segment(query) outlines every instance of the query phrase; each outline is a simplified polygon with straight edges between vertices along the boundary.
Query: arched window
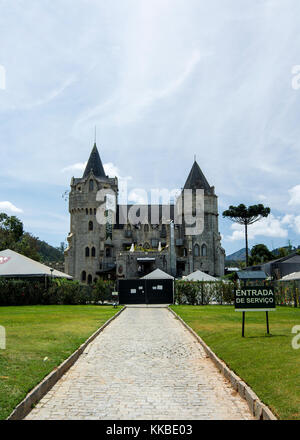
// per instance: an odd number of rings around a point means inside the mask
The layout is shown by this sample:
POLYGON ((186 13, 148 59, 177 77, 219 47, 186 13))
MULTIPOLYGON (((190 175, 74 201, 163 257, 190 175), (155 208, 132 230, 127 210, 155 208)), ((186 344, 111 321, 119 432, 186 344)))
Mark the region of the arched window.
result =
POLYGON ((92 284, 92 275, 90 274, 89 273, 88 278, 87 280, 88 284, 92 284))
POLYGON ((86 215, 88 215, 89 211, 88 212, 88 208, 86 208, 86 215))
POLYGON ((96 215, 96 208, 94 208, 94 215, 96 215))
POLYGON ((91 256, 94 257, 96 256, 96 251, 95 247, 92 247, 91 256))
POLYGON ((194 247, 194 255, 195 257, 199 257, 200 255, 200 251, 199 246, 197 243, 194 247))
POLYGON ((86 271, 82 271, 81 278, 81 279, 84 283, 86 280, 86 271))
POLYGON ((106 249, 106 257, 111 257, 111 250, 108 246, 106 249))
POLYGON ((90 253, 90 251, 89 247, 86 247, 85 250, 85 256, 88 257, 89 257, 90 253))
POLYGON ((203 244, 201 248, 201 256, 206 257, 207 255, 207 248, 206 244, 203 244))
POLYGON ((183 256, 186 257, 187 257, 188 253, 186 248, 184 248, 183 252, 183 256))
POLYGON ((91 179, 89 182, 89 191, 93 191, 94 189, 94 181, 91 179))
POLYGON ((92 211, 93 212, 91 207, 90 210, 90 215, 92 215, 92 211))
POLYGON ((89 231, 93 231, 93 222, 91 221, 89 221, 88 228, 89 231))

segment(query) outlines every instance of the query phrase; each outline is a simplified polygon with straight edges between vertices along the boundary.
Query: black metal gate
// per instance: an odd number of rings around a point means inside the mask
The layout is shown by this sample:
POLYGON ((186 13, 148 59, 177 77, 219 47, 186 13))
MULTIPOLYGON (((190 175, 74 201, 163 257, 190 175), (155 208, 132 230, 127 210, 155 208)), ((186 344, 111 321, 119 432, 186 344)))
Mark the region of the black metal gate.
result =
POLYGON ((169 304, 173 303, 173 279, 160 279, 156 280, 152 279, 136 279, 132 280, 118 280, 119 304, 169 304))

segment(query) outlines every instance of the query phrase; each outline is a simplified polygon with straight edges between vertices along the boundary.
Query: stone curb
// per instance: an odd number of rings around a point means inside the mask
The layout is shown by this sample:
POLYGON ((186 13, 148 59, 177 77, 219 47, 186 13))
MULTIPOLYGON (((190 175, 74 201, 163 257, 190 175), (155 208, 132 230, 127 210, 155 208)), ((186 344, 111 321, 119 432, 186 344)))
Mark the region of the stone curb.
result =
POLYGON ((64 361, 44 378, 24 399, 20 404, 19 403, 6 420, 21 420, 32 410, 32 406, 42 399, 44 396, 56 383, 69 369, 78 359, 83 352, 86 348, 107 326, 125 310, 125 307, 124 307, 106 322, 94 333, 73 353, 64 361))
POLYGON ((249 408, 254 417, 259 420, 278 420, 268 407, 264 404, 247 384, 239 377, 219 358, 216 355, 195 331, 184 322, 182 318, 178 315, 172 309, 168 308, 168 309, 184 326, 198 341, 201 344, 209 358, 211 359, 219 370, 230 383, 234 390, 238 392, 243 399, 246 400, 249 408))

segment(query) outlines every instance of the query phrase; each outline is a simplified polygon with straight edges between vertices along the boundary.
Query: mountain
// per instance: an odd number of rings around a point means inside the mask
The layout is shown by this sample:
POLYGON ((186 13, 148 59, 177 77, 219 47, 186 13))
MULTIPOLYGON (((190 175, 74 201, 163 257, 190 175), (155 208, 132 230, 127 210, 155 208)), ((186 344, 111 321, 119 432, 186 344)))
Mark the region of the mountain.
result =
POLYGON ((56 248, 50 245, 44 241, 37 239, 37 251, 40 256, 42 261, 45 262, 63 262, 64 260, 64 255, 62 249, 56 248))
MULTIPOLYGON (((226 256, 225 260, 226 262, 237 261, 245 261, 246 259, 246 248, 243 248, 239 250, 227 256, 226 256)), ((249 256, 250 254, 250 248, 249 250, 249 256)))

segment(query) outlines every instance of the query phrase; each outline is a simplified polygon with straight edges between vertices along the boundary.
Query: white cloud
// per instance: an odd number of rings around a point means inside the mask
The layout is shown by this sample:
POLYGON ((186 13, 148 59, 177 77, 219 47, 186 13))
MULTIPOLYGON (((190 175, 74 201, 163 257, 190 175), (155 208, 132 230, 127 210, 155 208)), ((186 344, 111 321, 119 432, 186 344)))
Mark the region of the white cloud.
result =
MULTIPOLYGON (((286 217, 283 224, 283 219, 277 218, 271 213, 268 218, 264 218, 253 224, 248 226, 248 239, 250 240, 255 238, 258 236, 272 237, 281 238, 286 238, 288 235, 288 230, 283 227, 286 223, 286 217)), ((231 236, 226 237, 226 240, 234 241, 244 239, 245 235, 245 227, 234 222, 230 228, 234 230, 231 236)))
POLYGON ((138 205, 143 205, 148 204, 148 196, 146 191, 142 189, 135 189, 131 191, 128 196, 128 202, 131 202, 138 205))
POLYGON ((300 185, 296 185, 288 191, 290 195, 290 199, 288 203, 288 205, 292 205, 292 206, 296 205, 300 205, 300 185))
POLYGON ((4 212, 15 213, 21 213, 24 211, 21 209, 16 207, 15 205, 8 201, 3 201, 1 202, 0 203, 0 211, 4 212))
POLYGON ((76 172, 76 171, 80 172, 84 172, 84 170, 87 164, 87 162, 83 162, 85 163, 76 163, 68 166, 62 169, 61 172, 63 172, 63 173, 72 171, 76 172))

